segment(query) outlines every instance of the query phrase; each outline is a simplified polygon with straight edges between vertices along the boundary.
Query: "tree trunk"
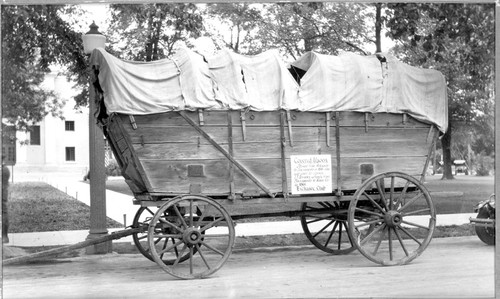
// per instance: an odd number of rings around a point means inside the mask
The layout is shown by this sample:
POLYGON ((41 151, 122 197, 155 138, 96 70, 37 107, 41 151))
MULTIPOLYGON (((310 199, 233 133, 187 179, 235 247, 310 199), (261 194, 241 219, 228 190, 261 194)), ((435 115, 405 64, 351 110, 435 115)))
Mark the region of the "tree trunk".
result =
POLYGON ((451 142, 451 123, 449 123, 447 132, 444 134, 441 140, 442 147, 443 153, 443 174, 442 179, 445 180, 454 179, 454 177, 452 171, 451 142))
POLYGON ((381 9, 382 5, 381 3, 377 3, 375 4, 376 10, 375 29, 375 39, 376 49, 376 53, 378 53, 382 52, 381 43, 381 30, 382 26, 381 13, 381 9))

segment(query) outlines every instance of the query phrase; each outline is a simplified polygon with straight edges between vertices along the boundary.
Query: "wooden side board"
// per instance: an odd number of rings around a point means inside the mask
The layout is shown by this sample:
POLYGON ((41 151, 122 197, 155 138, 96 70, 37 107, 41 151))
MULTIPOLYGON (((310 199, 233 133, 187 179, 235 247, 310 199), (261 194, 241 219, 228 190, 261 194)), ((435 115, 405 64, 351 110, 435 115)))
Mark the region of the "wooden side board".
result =
POLYGON ((108 134, 116 148, 115 155, 128 155, 124 167, 133 181, 138 180, 136 185, 143 186, 151 193, 182 194, 193 192, 222 195, 241 194, 265 194, 264 188, 273 193, 291 193, 290 176, 290 155, 331 155, 332 167, 332 178, 334 189, 355 190, 368 175, 389 171, 400 171, 416 176, 421 175, 437 132, 431 125, 420 122, 408 116, 382 113, 373 114, 352 112, 341 113, 281 111, 266 112, 246 111, 195 111, 179 113, 173 112, 150 115, 113 115, 114 127, 108 128, 108 134), (228 155, 235 161, 230 162, 228 155), (255 179, 263 186, 256 184, 255 179))

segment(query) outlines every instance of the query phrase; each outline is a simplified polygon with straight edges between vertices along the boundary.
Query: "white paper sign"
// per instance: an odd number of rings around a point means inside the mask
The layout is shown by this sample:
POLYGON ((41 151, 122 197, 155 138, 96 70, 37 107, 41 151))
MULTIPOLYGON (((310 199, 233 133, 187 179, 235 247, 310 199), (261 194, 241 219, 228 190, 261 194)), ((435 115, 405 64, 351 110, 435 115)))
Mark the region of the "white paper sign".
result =
POLYGON ((331 155, 290 155, 291 165, 291 180, 292 194, 303 194, 326 193, 332 193, 332 178, 331 155))

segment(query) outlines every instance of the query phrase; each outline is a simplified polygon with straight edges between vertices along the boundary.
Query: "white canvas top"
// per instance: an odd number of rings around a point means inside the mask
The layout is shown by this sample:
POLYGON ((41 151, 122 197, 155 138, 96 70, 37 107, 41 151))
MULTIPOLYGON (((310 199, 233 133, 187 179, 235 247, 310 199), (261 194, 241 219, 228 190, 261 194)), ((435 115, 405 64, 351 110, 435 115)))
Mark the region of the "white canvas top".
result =
POLYGON ((390 56, 385 56, 386 62, 381 63, 376 56, 362 56, 351 53, 333 56, 309 52, 291 64, 295 68, 305 73, 298 83, 293 77, 276 50, 270 50, 254 56, 246 56, 224 50, 211 57, 204 57, 187 49, 179 50, 172 59, 166 59, 150 62, 135 62, 118 59, 101 48, 93 51, 91 58, 91 64, 99 67, 99 82, 104 94, 104 103, 108 113, 149 114, 171 111, 204 109, 211 110, 232 109, 230 110, 249 109, 260 111, 270 111, 279 109, 322 112, 339 111, 406 113, 422 121, 434 123, 442 132, 446 131, 448 122, 446 84, 444 77, 438 71, 413 67, 402 63, 390 56))

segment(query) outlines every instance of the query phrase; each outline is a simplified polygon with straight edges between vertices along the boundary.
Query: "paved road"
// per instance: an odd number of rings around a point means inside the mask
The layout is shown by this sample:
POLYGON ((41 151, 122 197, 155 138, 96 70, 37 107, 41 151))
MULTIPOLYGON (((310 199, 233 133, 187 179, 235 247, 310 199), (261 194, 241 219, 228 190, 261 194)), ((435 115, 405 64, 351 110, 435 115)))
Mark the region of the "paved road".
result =
POLYGON ((65 259, 58 259, 26 265, 4 266, 3 298, 308 298, 381 297, 399 298, 403 297, 424 298, 432 297, 461 298, 494 297, 494 247, 484 245, 476 236, 451 238, 434 239, 423 254, 408 266, 384 267, 372 263, 357 252, 344 256, 331 256, 309 246, 300 248, 271 250, 267 249, 236 251, 220 270, 207 279, 195 280, 179 280, 165 273, 154 263, 137 254, 112 254, 100 256, 87 256, 65 259))

